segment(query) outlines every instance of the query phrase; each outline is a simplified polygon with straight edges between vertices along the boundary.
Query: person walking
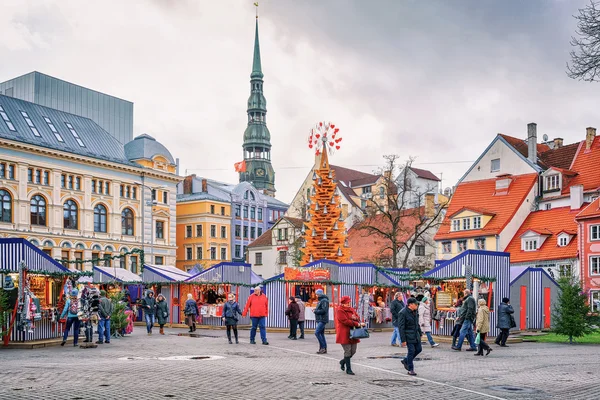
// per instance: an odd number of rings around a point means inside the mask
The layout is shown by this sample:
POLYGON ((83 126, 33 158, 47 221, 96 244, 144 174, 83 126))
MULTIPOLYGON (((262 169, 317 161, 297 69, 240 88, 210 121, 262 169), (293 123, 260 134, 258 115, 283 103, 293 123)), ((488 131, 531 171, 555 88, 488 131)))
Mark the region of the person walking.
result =
POLYGON ((155 322, 156 302, 154 297, 154 293, 152 290, 148 290, 145 297, 142 300, 142 308, 144 312, 145 319, 147 330, 147 334, 148 336, 152 335, 152 329, 155 322))
POLYGON ((491 347, 485 342, 486 336, 490 329, 490 312, 488 308, 484 299, 478 299, 478 305, 479 307, 477 312, 476 323, 476 328, 477 332, 480 336, 479 349, 477 353, 474 354, 477 356, 483 356, 483 351, 486 350, 486 357, 492 351, 491 347))
POLYGON ((476 316, 476 306, 475 299, 473 298, 469 289, 465 289, 463 303, 459 312, 459 317, 462 321, 462 324, 458 341, 452 349, 460 352, 464 341, 465 337, 468 339, 470 346, 466 351, 477 351, 477 349, 473 332, 473 327, 476 316))
POLYGON ((196 319, 199 314, 199 311, 197 303, 193 298, 192 294, 188 293, 184 308, 184 312, 186 324, 189 328, 189 333, 195 332, 196 328, 196 319))
POLYGON ((67 340, 71 327, 73 327, 73 346, 76 347, 78 343, 79 334, 80 328, 80 323, 79 319, 78 314, 80 310, 80 306, 78 296, 79 293, 77 289, 72 289, 69 297, 66 301, 60 318, 63 319, 66 317, 66 325, 63 334, 63 339, 60 346, 64 346, 67 340))
POLYGON ((452 339, 452 348, 456 347, 456 344, 458 339, 460 335, 460 331, 462 327, 462 319, 460 316, 461 312, 460 310, 462 306, 463 302, 463 300, 459 298, 455 304, 455 308, 458 309, 457 315, 458 315, 455 321, 455 323, 451 333, 452 339))
POLYGON ((111 330, 111 317, 114 310, 114 306, 111 300, 106 297, 106 291, 101 289, 100 293, 99 308, 98 341, 96 341, 96 344, 104 344, 102 343, 110 344, 111 330))
POLYGON ((500 335, 496 336, 495 344, 499 345, 502 347, 508 347, 506 344, 509 335, 509 331, 511 327, 511 322, 513 319, 514 310, 508 298, 502 298, 502 302, 499 306, 497 311, 498 315, 497 320, 497 328, 501 329, 500 335))
POLYGON ((418 307, 419 307, 418 301, 414 298, 408 298, 406 307, 399 313, 398 320, 398 327, 402 344, 407 346, 407 357, 401 361, 404 367, 408 371, 408 375, 414 376, 417 375, 414 371, 414 364, 413 362, 417 355, 421 353, 422 349, 421 340, 422 332, 419 325, 418 307))
POLYGON ((317 354, 327 354, 327 344, 325 336, 325 328, 329 320, 329 300, 322 289, 317 289, 316 292, 319 301, 317 305, 313 310, 315 316, 315 320, 317 324, 315 331, 315 335, 319 343, 319 350, 317 354))
POLYGON ((298 322, 298 326, 300 330, 300 335, 297 339, 304 339, 304 335, 305 315, 305 304, 302 300, 300 296, 296 296, 295 298, 299 308, 300 313, 299 314, 298 322))
POLYGON ((421 331, 426 334, 429 344, 433 347, 438 347, 439 345, 433 339, 431 332, 431 303, 428 297, 423 297, 420 303, 418 308, 419 324, 421 331))
POLYGON ((243 315, 239 305, 235 300, 235 294, 231 293, 228 296, 228 301, 224 303, 223 310, 223 321, 225 322, 227 331, 227 336, 229 344, 232 344, 231 333, 232 329, 234 334, 236 344, 239 344, 238 337, 238 332, 237 327, 238 319, 237 315, 243 315))
POLYGON ((288 317, 290 324, 290 334, 287 339, 297 340, 297 328, 298 320, 300 312, 298 305, 295 300, 295 297, 291 296, 289 299, 289 303, 285 313, 288 317))
POLYGON ((366 325, 361 322, 358 313, 351 306, 351 298, 348 296, 343 296, 340 300, 340 304, 335 313, 336 337, 336 343, 341 344, 344 351, 344 358, 339 361, 342 372, 343 371, 350 375, 355 375, 351 367, 351 359, 356 352, 359 339, 350 339, 350 329, 366 325))
POLYGON ((159 332, 161 335, 165 335, 164 330, 164 326, 169 320, 169 307, 167 302, 165 298, 162 294, 159 294, 156 299, 157 303, 156 304, 156 318, 159 325, 159 332))
POLYGON ((250 335, 250 344, 256 344, 255 340, 257 327, 259 328, 262 342, 263 345, 269 345, 266 335, 265 321, 268 314, 268 298, 262 292, 260 286, 254 287, 254 292, 249 296, 242 314, 245 318, 249 311, 252 324, 250 335))
POLYGON ((390 311, 392 315, 392 324, 394 329, 391 340, 391 346, 399 347, 400 338, 398 328, 398 315, 404 307, 404 302, 400 299, 402 299, 402 292, 396 292, 393 300, 390 305, 390 311))

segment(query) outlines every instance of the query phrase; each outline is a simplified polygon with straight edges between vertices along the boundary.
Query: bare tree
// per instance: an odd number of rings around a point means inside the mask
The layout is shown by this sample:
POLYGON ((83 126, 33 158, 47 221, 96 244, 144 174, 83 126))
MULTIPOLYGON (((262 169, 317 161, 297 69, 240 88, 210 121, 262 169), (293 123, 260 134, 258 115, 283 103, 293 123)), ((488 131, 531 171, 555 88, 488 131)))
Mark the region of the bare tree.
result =
POLYGON ((383 177, 384 197, 377 195, 369 201, 366 211, 365 219, 357 225, 357 229, 365 230, 369 234, 381 239, 382 244, 378 249, 377 259, 385 265, 397 268, 399 263, 404 268, 423 269, 421 265, 417 268, 418 263, 410 262, 410 257, 416 246, 428 242, 442 222, 444 211, 447 207, 447 202, 435 205, 426 205, 425 199, 428 194, 437 192, 437 187, 428 188, 416 187, 412 182, 410 169, 415 158, 409 158, 403 165, 399 165, 399 155, 385 155, 385 166, 378 173, 383 177), (398 179, 393 178, 399 169, 398 179))
POLYGON ((576 35, 571 38, 571 44, 575 49, 570 52, 571 60, 571 65, 567 64, 567 74, 570 78, 587 81, 600 81, 600 2, 591 0, 589 5, 579 10, 579 14, 573 17, 577 20, 577 26, 576 35))

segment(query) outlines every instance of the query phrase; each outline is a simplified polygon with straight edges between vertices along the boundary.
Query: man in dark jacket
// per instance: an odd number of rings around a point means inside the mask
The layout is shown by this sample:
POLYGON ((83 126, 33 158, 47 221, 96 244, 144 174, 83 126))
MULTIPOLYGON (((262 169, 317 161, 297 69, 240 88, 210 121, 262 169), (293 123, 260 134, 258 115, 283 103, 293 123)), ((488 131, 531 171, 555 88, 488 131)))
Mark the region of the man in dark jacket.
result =
POLYGON ((501 332, 498 336, 494 342, 502 347, 509 347, 506 345, 506 341, 509 335, 509 331, 511 327, 511 323, 513 319, 512 314, 515 312, 511 304, 510 306, 509 298, 503 298, 502 302, 499 306, 497 311, 498 313, 497 328, 499 328, 501 332))
POLYGON ((391 340, 391 345, 399 348, 399 344, 395 342, 400 340, 398 328, 398 315, 405 306, 402 300, 401 301, 402 296, 401 292, 397 292, 394 296, 394 300, 390 303, 390 311, 392 315, 392 323, 394 327, 393 334, 391 340))
POLYGON ((113 303, 106 296, 106 291, 102 290, 100 291, 99 310, 99 321, 98 330, 99 338, 96 343, 99 344, 105 343, 109 345, 110 341, 111 333, 110 329, 111 325, 111 321, 110 319, 114 309, 113 303))
POLYGON ((315 291, 319 301, 317 305, 313 310, 315 315, 315 319, 317 324, 315 332, 315 336, 318 338, 320 348, 317 354, 327 354, 327 344, 324 333, 326 324, 329 322, 329 300, 321 288, 315 291))
POLYGON ((297 327, 298 321, 300 314, 300 310, 298 304, 297 304, 294 296, 289 297, 289 303, 285 313, 288 317, 290 324, 290 334, 287 339, 297 340, 297 327))
POLYGON ((408 347, 407 357, 401 361, 409 375, 417 375, 414 371, 413 359, 422 351, 421 340, 422 332, 419 325, 418 308, 418 301, 413 298, 408 298, 406 307, 398 314, 398 328, 402 344, 408 347))
POLYGON ((144 312, 146 325, 147 329, 147 333, 149 336, 152 335, 152 328, 155 322, 155 316, 156 302, 154 297, 154 293, 152 290, 148 290, 146 296, 142 300, 141 305, 142 303, 142 308, 144 312))
POLYGON ((470 348, 466 351, 476 351, 477 347, 475 341, 473 330, 473 325, 476 318, 476 306, 475 299, 472 297, 470 289, 466 289, 464 292, 463 304, 459 312, 459 318, 462 322, 460 333, 456 346, 451 348, 454 350, 460 351, 465 338, 465 337, 469 340, 470 348))

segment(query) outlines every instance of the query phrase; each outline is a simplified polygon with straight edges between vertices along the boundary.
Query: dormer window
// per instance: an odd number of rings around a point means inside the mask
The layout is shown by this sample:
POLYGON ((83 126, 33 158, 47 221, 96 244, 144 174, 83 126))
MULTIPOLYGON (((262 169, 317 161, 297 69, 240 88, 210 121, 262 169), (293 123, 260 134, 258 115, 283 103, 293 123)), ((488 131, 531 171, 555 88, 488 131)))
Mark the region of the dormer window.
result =
POLYGON ((538 246, 538 242, 537 239, 528 239, 524 240, 524 246, 523 246, 525 251, 533 251, 537 250, 538 246))
POLYGON ((458 219, 456 219, 452 221, 452 229, 453 231, 457 231, 460 230, 460 220, 458 219))
POLYGON ((560 176, 559 174, 556 174, 552 175, 546 176, 545 181, 545 191, 553 191, 560 190, 560 176))
POLYGON ((558 238, 558 246, 563 247, 567 246, 569 241, 567 236, 562 236, 558 238))
POLYGON ((469 230, 470 228, 470 218, 465 218, 462 220, 463 224, 463 230, 469 230))
POLYGON ((481 217, 478 216, 473 218, 473 229, 480 229, 481 227, 481 217))

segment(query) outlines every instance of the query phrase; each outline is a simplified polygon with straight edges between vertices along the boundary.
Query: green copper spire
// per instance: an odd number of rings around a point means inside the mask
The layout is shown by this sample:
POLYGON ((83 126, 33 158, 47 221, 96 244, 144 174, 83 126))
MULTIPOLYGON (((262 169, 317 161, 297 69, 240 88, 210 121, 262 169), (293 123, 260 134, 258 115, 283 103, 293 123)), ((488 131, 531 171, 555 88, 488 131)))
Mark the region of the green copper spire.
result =
POLYGON ((253 64, 251 77, 252 79, 257 78, 262 79, 263 77, 262 69, 261 64, 260 50, 258 30, 258 16, 256 20, 255 38, 254 51, 253 60, 253 64))

